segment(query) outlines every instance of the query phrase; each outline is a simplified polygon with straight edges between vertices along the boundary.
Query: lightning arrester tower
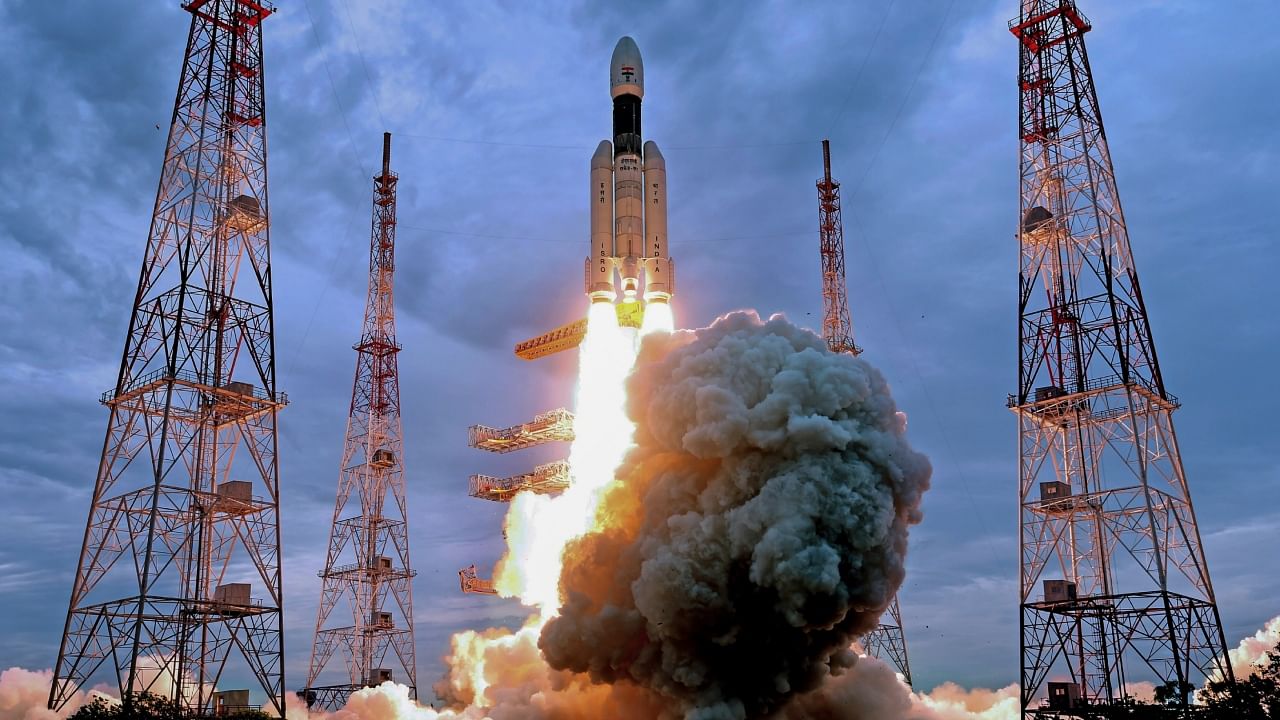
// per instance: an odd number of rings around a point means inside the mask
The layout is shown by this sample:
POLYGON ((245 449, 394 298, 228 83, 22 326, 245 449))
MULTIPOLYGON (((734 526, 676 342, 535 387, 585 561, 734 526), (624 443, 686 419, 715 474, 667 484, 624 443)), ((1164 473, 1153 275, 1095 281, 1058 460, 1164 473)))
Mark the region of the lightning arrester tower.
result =
POLYGON ((1072 0, 1022 0, 1020 16, 1009 23, 1019 47, 1020 118, 1020 252, 1017 392, 1007 400, 1019 424, 1021 707, 1034 716, 1033 699, 1047 679, 1047 712, 1120 699, 1128 681, 1153 680, 1187 691, 1205 675, 1231 676, 1225 641, 1172 422, 1179 403, 1162 378, 1124 220, 1084 41, 1090 24, 1072 0))
POLYGON ((416 667, 412 603, 412 579, 416 573, 410 565, 397 355, 401 348, 396 340, 393 290, 397 175, 390 170, 391 134, 384 133, 381 172, 373 178, 373 208, 367 300, 362 336, 354 348, 357 354, 354 384, 325 570, 321 571, 322 587, 307 688, 299 693, 309 705, 336 711, 354 691, 390 680, 406 684, 416 699, 416 667), (323 686, 316 684, 327 664, 339 649, 345 657, 347 676, 344 683, 323 686), (345 598, 351 615, 331 616, 345 598))
MULTIPOLYGON (((823 336, 832 352, 858 355, 863 351, 855 344, 847 294, 842 217, 839 183, 832 178, 829 139, 822 140, 824 175, 818 181, 820 254, 823 286, 823 336)), ((895 593, 879 626, 861 638, 863 649, 869 654, 891 662, 907 683, 911 685, 911 675, 899 603, 895 593)))
POLYGON ((248 705, 248 690, 218 691, 224 683, 256 681, 266 711, 283 718, 283 653, 276 414, 287 403, 276 379, 267 191, 262 22, 274 9, 255 0, 192 0, 184 4, 191 22, 146 248, 116 384, 100 397, 110 414, 48 705, 58 711, 97 678, 115 684, 129 706, 131 691, 162 695, 193 715, 248 705))

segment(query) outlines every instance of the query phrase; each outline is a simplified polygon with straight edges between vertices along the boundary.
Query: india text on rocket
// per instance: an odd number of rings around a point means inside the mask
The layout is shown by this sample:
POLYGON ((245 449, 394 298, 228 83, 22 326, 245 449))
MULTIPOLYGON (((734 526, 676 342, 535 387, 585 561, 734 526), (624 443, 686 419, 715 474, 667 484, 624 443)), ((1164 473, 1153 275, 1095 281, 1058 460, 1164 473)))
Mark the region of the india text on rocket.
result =
POLYGON ((610 88, 613 104, 613 142, 601 141, 592 158, 590 176, 592 200, 590 219, 592 253, 587 262, 586 292, 594 302, 614 302, 618 297, 618 283, 624 303, 634 302, 640 297, 646 302, 667 302, 674 292, 671 260, 667 255, 666 175, 664 158, 654 141, 642 142, 641 106, 644 90, 643 65, 639 50, 632 38, 623 36, 616 45, 610 62, 610 88))

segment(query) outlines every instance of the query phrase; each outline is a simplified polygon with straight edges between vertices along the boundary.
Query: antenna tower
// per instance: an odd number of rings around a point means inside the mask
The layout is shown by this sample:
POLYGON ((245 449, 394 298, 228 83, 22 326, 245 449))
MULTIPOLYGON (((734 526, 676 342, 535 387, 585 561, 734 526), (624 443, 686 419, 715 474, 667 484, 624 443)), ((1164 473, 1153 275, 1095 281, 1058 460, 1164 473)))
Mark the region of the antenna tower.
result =
POLYGON ((824 176, 818 180, 820 253, 823 289, 823 336, 832 352, 858 355, 862 350, 854 343, 852 322, 848 305, 840 192, 840 184, 832 178, 831 171, 829 139, 822 140, 824 176))
POLYGON ((410 565, 399 389, 393 289, 397 175, 390 170, 391 134, 384 132, 381 172, 373 178, 373 209, 367 302, 363 330, 357 350, 355 379, 325 569, 319 573, 323 583, 306 690, 297 693, 310 705, 333 711, 343 706, 352 692, 391 680, 406 684, 416 699, 416 666, 412 606, 412 579, 416 573, 410 565), (347 676, 343 683, 321 686, 316 683, 320 675, 338 649, 345 655, 347 676), (352 614, 339 620, 330 616, 345 597, 352 614), (357 505, 348 511, 353 495, 357 505))
MULTIPOLYGON (((832 178, 831 171, 829 139, 822 140, 824 175, 818 180, 820 253, 823 281, 823 336, 832 352, 859 355, 863 351, 854 343, 853 330, 847 296, 842 216, 839 183, 832 178)), ((861 638, 863 649, 870 655, 890 661, 909 686, 911 675, 898 598, 895 593, 878 627, 861 638)))
POLYGON ((266 136, 261 23, 274 9, 255 0, 191 0, 183 5, 192 18, 148 239, 116 384, 100 397, 110 415, 48 705, 58 711, 96 679, 116 685, 128 716, 133 693, 145 692, 168 698, 182 711, 197 715, 248 706, 249 690, 219 691, 225 683, 255 680, 266 710, 283 718, 283 655, 276 416, 287 400, 276 388, 266 169, 266 136))
POLYGON ((1208 674, 1232 678, 1224 637, 1171 418, 1180 401, 1165 388, 1129 243, 1084 41, 1091 25, 1072 0, 1022 0, 1020 16, 1009 23, 1019 43, 1020 125, 1020 243, 1018 387, 1007 403, 1019 418, 1021 708, 1027 716, 1113 702, 1126 695, 1126 682, 1153 680, 1175 690, 1185 708, 1192 685, 1208 674), (1047 679, 1047 709, 1032 708, 1032 701, 1047 679))

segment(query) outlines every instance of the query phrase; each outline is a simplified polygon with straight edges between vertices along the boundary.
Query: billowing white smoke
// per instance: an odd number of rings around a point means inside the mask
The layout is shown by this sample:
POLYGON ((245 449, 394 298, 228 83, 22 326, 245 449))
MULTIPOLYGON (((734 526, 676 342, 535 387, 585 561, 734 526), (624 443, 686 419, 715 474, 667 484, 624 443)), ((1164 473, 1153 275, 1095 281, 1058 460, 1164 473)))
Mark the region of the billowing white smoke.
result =
POLYGON ((928 693, 912 695, 912 711, 906 716, 914 720, 1021 720, 1022 715, 1019 706, 1019 687, 1014 683, 996 691, 983 688, 967 690, 953 683, 947 682, 928 693))
MULTIPOLYGON (((66 707, 56 712, 46 709, 53 675, 52 670, 33 671, 12 667, 0 673, 0 720, 62 720, 73 714, 84 705, 101 698, 112 704, 119 704, 115 688, 99 685, 87 691, 76 692, 66 707)), ((165 664, 152 655, 139 658, 139 676, 134 686, 140 689, 147 687, 149 691, 162 697, 172 696, 174 685, 171 673, 165 669, 165 664)), ((307 720, 306 708, 298 702, 288 702, 287 720, 307 720)), ((194 684, 184 683, 183 692, 194 692, 194 684)), ((295 700, 291 695, 288 700, 295 700)))
MULTIPOLYGON (((589 679, 551 670, 539 660, 528 664, 511 663, 522 668, 523 678, 495 676, 505 684, 490 691, 498 701, 496 708, 437 711, 410 701, 407 687, 391 683, 358 692, 344 709, 332 714, 309 713, 291 694, 286 697, 287 720, 388 720, 600 720, 665 720, 671 718, 647 691, 631 685, 604 686, 590 683, 589 679)), ((864 658, 847 673, 829 682, 820 692, 804 696, 790 705, 781 720, 1016 720, 1016 698, 1009 714, 994 714, 1004 709, 1002 697, 1016 697, 1016 686, 994 693, 980 690, 968 692, 947 684, 930 694, 914 696, 894 677, 892 670, 874 659, 864 658)), ((52 713, 45 708, 52 672, 11 668, 0 674, 0 720, 62 720, 87 700, 82 694, 62 713, 52 713)), ((528 641, 518 654, 536 654, 536 648, 528 641)))
POLYGON ((0 720, 60 720, 68 716, 98 693, 94 691, 87 694, 78 692, 64 710, 56 713, 46 709, 53 674, 51 670, 33 671, 12 667, 0 673, 0 720))
POLYGON ((1243 679, 1257 674, 1260 667, 1268 661, 1268 653, 1275 651, 1280 642, 1280 616, 1275 616, 1252 636, 1242 639, 1236 648, 1229 650, 1229 656, 1236 679, 1243 679))
POLYGON ((873 657, 862 657, 851 669, 831 679, 816 691, 799 697, 789 704, 778 720, 1022 720, 1018 704, 1018 687, 1014 684, 996 691, 984 689, 966 690, 952 683, 945 683, 929 693, 914 693, 898 679, 891 667, 873 657))
POLYGON ((919 502, 929 483, 930 463, 906 443, 904 416, 897 411, 882 375, 863 359, 829 352, 821 339, 777 316, 764 323, 751 311, 719 318, 710 328, 647 339, 628 385, 629 414, 636 425, 635 442, 600 510, 603 529, 569 545, 560 584, 568 602, 544 629, 539 644, 552 667, 586 674, 599 683, 633 683, 654 693, 687 720, 760 717, 779 710, 797 694, 811 691, 854 661, 849 644, 872 627, 903 579, 908 526, 920 520, 919 502))

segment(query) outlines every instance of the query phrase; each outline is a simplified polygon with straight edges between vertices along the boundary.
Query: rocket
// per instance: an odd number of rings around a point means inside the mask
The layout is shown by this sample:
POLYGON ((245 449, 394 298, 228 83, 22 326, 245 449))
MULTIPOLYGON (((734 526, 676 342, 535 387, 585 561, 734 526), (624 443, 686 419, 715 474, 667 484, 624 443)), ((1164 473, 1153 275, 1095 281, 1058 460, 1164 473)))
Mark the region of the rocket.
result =
POLYGON ((669 301, 674 291, 673 264, 667 254, 667 210, 665 161, 655 141, 642 142, 641 107, 644 90, 643 64, 638 47, 631 37, 624 36, 617 43, 610 62, 610 89, 613 105, 613 141, 601 140, 591 160, 591 209, 590 213, 591 251, 586 264, 586 291, 592 302, 616 302, 620 285, 623 303, 633 303, 642 298, 647 303, 669 301))

